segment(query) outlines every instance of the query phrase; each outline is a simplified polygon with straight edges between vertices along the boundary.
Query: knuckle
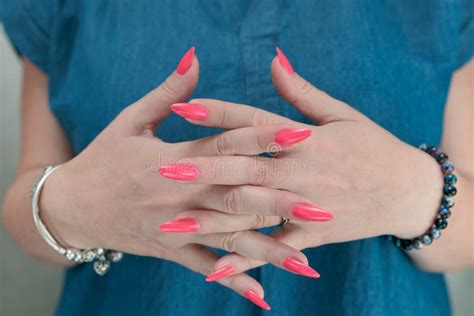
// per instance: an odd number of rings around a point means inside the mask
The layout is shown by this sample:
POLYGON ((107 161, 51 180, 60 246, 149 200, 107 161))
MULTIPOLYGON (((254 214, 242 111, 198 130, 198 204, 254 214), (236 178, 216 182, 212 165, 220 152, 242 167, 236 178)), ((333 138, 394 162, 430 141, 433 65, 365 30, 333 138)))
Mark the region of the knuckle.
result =
POLYGON ((256 138, 257 142, 257 147, 260 151, 265 152, 272 150, 270 149, 271 145, 270 145, 266 142, 265 138, 262 134, 258 134, 256 138))
POLYGON ((220 241, 220 245, 219 243, 220 248, 226 251, 230 252, 234 252, 237 248, 237 241, 239 237, 239 232, 232 232, 224 234, 220 241))
POLYGON ((175 95, 176 95, 175 90, 175 86, 172 80, 168 79, 162 83, 159 87, 158 90, 166 100, 170 100, 174 99, 175 95))
POLYGON ((261 215, 254 215, 253 218, 253 225, 252 229, 256 229, 261 228, 267 226, 267 221, 265 216, 261 215))
POLYGON ((206 276, 212 274, 214 271, 214 266, 210 265, 205 265, 203 266, 202 266, 199 272, 202 274, 206 276))
POLYGON ((240 186, 231 189, 226 192, 223 197, 223 207, 225 211, 231 214, 237 214, 240 212, 238 211, 242 209, 242 190, 240 186))
POLYGON ((243 262, 242 263, 243 268, 244 266, 244 270, 248 270, 253 268, 254 264, 254 263, 253 259, 252 259, 248 257, 242 257, 243 262))
POLYGON ((272 253, 273 255, 274 251, 273 247, 265 247, 264 251, 263 252, 263 257, 265 262, 273 262, 272 257, 272 253))
POLYGON ((269 173, 268 166, 264 163, 258 160, 256 160, 256 162, 252 168, 249 168, 250 176, 249 174, 251 184, 258 185, 263 185, 267 183, 268 183, 269 173))
POLYGON ((303 96, 307 96, 311 94, 314 91, 313 88, 312 84, 307 81, 308 80, 303 80, 302 85, 301 83, 300 94, 303 96))
POLYGON ((238 289, 237 278, 235 277, 229 277, 229 280, 227 286, 232 289, 237 291, 238 289))
POLYGON ((303 79, 298 90, 288 96, 289 102, 297 105, 302 103, 301 102, 304 100, 308 99, 313 91, 313 86, 308 81, 303 79))
POLYGON ((270 210, 273 215, 281 217, 286 216, 288 216, 285 214, 281 214, 284 213, 280 210, 282 209, 280 205, 281 205, 281 203, 280 198, 276 197, 272 200, 271 210, 270 208, 270 210))
POLYGON ((216 150, 216 151, 219 156, 234 155, 236 150, 235 145, 235 141, 233 137, 228 133, 221 133, 216 139, 216 144, 215 142, 216 150))
POLYGON ((252 115, 252 122, 253 126, 262 126, 269 125, 270 120, 269 115, 262 110, 258 109, 256 111, 255 109, 252 115))
POLYGON ((218 121, 218 126, 224 126, 226 125, 227 117, 227 112, 225 108, 219 108, 222 110, 214 112, 218 114, 217 123, 218 121))

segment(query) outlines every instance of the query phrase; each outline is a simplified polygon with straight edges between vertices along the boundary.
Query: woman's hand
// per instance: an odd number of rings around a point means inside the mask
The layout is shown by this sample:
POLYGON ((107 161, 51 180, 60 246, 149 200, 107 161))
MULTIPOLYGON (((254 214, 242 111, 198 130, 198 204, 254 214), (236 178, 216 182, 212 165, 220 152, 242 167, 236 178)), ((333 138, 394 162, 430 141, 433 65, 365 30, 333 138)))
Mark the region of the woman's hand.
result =
MULTIPOLYGON (((318 124, 318 126, 302 124, 253 107, 214 100, 199 99, 190 101, 209 113, 207 117, 198 121, 189 118, 183 110, 184 105, 178 113, 194 124, 232 129, 271 124, 287 124, 293 128, 312 129, 313 137, 272 158, 232 157, 203 157, 186 159, 187 163, 195 164, 198 168, 217 165, 224 170, 256 170, 257 172, 231 174, 210 170, 213 174, 210 178, 205 171, 193 183, 216 183, 215 178, 219 178, 222 185, 245 185, 249 184, 288 191, 305 196, 318 208, 334 215, 334 221, 323 223, 300 221, 313 218, 317 214, 294 208, 288 212, 262 210, 261 215, 290 217, 292 221, 271 236, 298 249, 389 234, 404 238, 411 238, 419 235, 429 228, 435 216, 442 189, 442 177, 436 162, 423 152, 406 144, 348 105, 329 96, 316 88, 292 71, 285 57, 281 53, 280 62, 275 58, 272 64, 272 74, 275 87, 283 97, 318 124)), ((250 260, 238 254, 231 254, 219 260, 215 269, 231 266, 235 274, 265 263, 257 260, 250 260)), ((234 142, 228 141, 229 152, 233 152, 234 142)), ((327 213, 321 212, 320 217, 324 219, 327 213)), ((243 197, 237 204, 246 203, 243 197)))
MULTIPOLYGON (((157 169, 162 165, 184 157, 217 155, 226 150, 226 139, 232 139, 236 141, 235 153, 242 155, 255 155, 266 151, 278 131, 289 127, 282 125, 252 127, 227 132, 195 141, 173 144, 165 143, 154 136, 155 127, 169 112, 169 105, 186 99, 194 89, 198 78, 198 63, 195 57, 190 68, 185 74, 175 72, 159 87, 126 109, 80 154, 57 170, 46 182, 40 204, 42 217, 52 232, 64 245, 80 248, 103 247, 141 255, 158 257, 177 262, 193 270, 207 275, 214 271, 217 255, 205 246, 218 248, 284 267, 279 258, 295 257, 306 267, 307 259, 300 251, 252 230, 256 228, 277 225, 281 218, 249 213, 245 206, 233 203, 235 195, 240 197, 254 207, 269 213, 274 211, 274 201, 279 201, 276 212, 281 212, 295 204, 308 203, 307 199, 292 193, 269 188, 210 185, 190 186, 170 180, 158 175, 159 170, 163 175, 173 171, 173 167, 157 169), (188 212, 185 219, 174 220, 176 215, 182 212, 188 212), (192 233, 176 235, 175 232, 192 233)), ((252 295, 249 291, 263 299, 263 289, 255 280, 243 274, 238 274, 232 279, 220 280, 223 284, 248 297, 252 295)), ((186 169, 177 169, 185 172, 182 180, 195 176, 186 169)), ((216 177, 213 182, 219 183, 224 181, 216 177)))

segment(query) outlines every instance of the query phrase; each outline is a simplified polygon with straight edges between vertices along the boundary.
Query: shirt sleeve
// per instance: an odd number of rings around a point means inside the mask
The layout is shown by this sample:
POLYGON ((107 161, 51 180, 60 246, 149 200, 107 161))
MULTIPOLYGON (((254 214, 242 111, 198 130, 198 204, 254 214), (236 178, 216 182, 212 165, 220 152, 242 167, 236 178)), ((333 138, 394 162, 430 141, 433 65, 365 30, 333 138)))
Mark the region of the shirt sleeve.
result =
POLYGON ((24 55, 34 64, 47 74, 49 73, 49 58, 51 31, 55 10, 54 0, 2 0, 2 5, 0 9, 0 17, 6 33, 16 52, 19 56, 24 55))
POLYGON ((461 18, 461 22, 459 25, 459 44, 458 49, 455 56, 456 62, 456 69, 461 67, 471 59, 474 55, 474 0, 460 0, 461 18))

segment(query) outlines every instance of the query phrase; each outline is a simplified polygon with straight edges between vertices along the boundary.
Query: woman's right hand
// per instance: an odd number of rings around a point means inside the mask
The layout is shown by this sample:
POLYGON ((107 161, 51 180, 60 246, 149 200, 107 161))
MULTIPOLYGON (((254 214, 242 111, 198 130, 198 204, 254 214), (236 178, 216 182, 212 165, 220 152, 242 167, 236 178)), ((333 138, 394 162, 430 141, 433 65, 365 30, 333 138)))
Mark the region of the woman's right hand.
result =
MULTIPOLYGON (((184 157, 226 155, 256 155, 268 151, 273 142, 275 133, 288 127, 284 125, 275 125, 237 129, 199 140, 173 144, 166 143, 154 136, 154 132, 159 122, 168 115, 170 104, 184 101, 194 91, 198 78, 198 60, 188 53, 192 65, 185 71, 175 71, 165 82, 138 101, 124 109, 110 125, 81 153, 58 169, 46 182, 40 203, 42 217, 53 234, 65 245, 82 249, 100 247, 141 255, 167 259, 206 275, 212 274, 218 256, 205 246, 238 253, 246 257, 272 263, 283 269, 281 258, 294 257, 307 266, 308 261, 300 251, 257 232, 253 229, 279 224, 282 215, 289 211, 293 205, 298 203, 311 204, 307 199, 289 192, 256 186, 187 185, 164 178, 157 173, 159 167, 184 157), (160 225, 174 219, 176 215, 188 211, 191 218, 161 226, 162 230, 188 232, 186 235, 160 231, 160 225), (249 213, 248 207, 256 208, 254 215, 238 215, 242 213, 249 213), (211 213, 205 211, 206 217, 200 217, 200 210, 215 210, 211 213), (270 213, 276 216, 262 216, 270 213)), ((257 281, 244 274, 238 274, 218 281, 247 297, 249 289, 263 299, 263 290, 257 281)), ((256 172, 251 170, 229 171, 230 172, 256 172)))

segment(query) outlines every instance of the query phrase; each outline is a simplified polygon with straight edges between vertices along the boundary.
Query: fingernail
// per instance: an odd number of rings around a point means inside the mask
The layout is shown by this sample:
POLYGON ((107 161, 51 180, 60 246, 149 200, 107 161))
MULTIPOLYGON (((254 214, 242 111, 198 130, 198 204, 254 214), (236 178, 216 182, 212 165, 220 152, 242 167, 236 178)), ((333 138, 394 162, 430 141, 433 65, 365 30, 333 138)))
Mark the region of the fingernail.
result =
POLYGON ((211 274, 207 276, 205 280, 208 282, 211 282, 216 281, 225 277, 233 273, 234 272, 234 268, 230 265, 227 265, 217 270, 211 274))
POLYGON ((292 257, 287 257, 283 262, 283 266, 288 270, 291 272, 305 276, 313 278, 319 278, 320 274, 309 266, 304 263, 300 260, 296 258, 292 257))
POLYGON ((268 303, 267 303, 260 297, 259 297, 257 293, 252 290, 248 290, 243 293, 245 297, 253 303, 262 308, 268 311, 269 310, 271 310, 271 308, 268 303))
POLYGON ((294 70, 291 64, 285 55, 281 50, 279 47, 276 47, 277 54, 279 61, 281 65, 289 74, 293 74, 294 72, 294 70))
POLYGON ((291 214, 296 218, 308 221, 317 221, 321 222, 333 220, 333 216, 332 214, 321 209, 315 206, 304 204, 295 204, 291 210, 291 214))
POLYGON ((164 165, 159 168, 159 173, 164 177, 175 180, 182 181, 191 181, 195 179, 199 176, 199 172, 195 165, 188 163, 176 163, 174 164, 164 165))
POLYGON ((178 74, 182 75, 186 74, 192 65, 195 53, 195 47, 193 47, 189 49, 182 58, 179 63, 176 70, 178 74))
POLYGON ((286 129, 284 130, 278 131, 275 135, 274 139, 276 143, 280 144, 282 146, 290 146, 300 142, 311 136, 313 130, 309 129, 286 129))
POLYGON ((203 106, 199 104, 185 103, 176 103, 171 105, 171 110, 176 114, 182 117, 193 120, 202 121, 206 119, 208 117, 209 113, 207 109, 203 106))
POLYGON ((160 230, 164 232, 182 233, 191 232, 195 232, 199 230, 199 222, 193 219, 187 218, 183 218, 185 219, 178 219, 166 222, 160 225, 160 230))

